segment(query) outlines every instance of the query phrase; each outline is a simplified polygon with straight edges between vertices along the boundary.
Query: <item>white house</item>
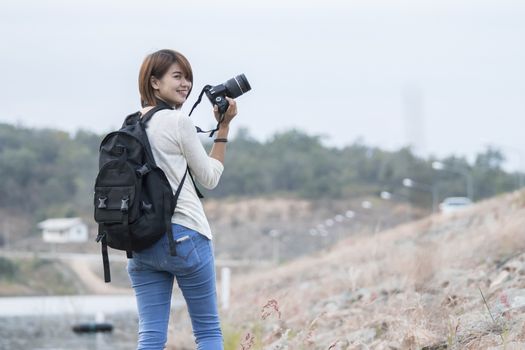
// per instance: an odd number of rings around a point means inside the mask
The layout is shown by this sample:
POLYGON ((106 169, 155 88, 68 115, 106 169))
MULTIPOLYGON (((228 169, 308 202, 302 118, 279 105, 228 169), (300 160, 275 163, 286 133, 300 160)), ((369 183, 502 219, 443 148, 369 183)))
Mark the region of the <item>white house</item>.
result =
POLYGON ((42 231, 43 239, 45 242, 56 243, 79 242, 86 242, 88 239, 88 226, 79 218, 56 218, 54 219, 48 219, 39 223, 38 226, 42 231))

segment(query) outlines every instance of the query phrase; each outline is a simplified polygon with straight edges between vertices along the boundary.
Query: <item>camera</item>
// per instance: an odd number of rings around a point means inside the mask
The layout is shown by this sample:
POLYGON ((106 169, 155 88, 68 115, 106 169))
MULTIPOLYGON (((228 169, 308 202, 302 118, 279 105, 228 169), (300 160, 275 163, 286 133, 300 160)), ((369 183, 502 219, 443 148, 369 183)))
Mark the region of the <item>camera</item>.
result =
POLYGON ((227 80, 224 84, 220 84, 215 86, 208 87, 205 91, 206 94, 211 103, 218 106, 218 110, 220 114, 224 114, 228 108, 229 104, 225 97, 236 98, 247 92, 251 90, 251 87, 245 75, 244 74, 240 74, 231 79, 227 80))

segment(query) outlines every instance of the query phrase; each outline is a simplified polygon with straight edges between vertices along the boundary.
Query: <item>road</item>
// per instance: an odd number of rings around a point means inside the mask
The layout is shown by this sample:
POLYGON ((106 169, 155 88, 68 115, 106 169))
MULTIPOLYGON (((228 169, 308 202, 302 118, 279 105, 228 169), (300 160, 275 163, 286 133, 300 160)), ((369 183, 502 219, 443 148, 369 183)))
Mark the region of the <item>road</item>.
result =
MULTIPOLYGON (((91 269, 91 262, 102 263, 102 259, 101 254, 71 253, 59 252, 40 252, 12 251, 0 249, 0 257, 15 259, 35 259, 58 260, 68 265, 82 282, 85 287, 88 288, 90 293, 99 294, 116 294, 123 295, 132 293, 132 289, 119 287, 109 283, 105 283, 101 277, 91 269)), ((271 266, 272 262, 262 261, 234 260, 222 260, 218 259, 216 262, 216 268, 227 267, 233 268, 238 267, 260 267, 271 266)), ((122 252, 116 252, 113 254, 109 253, 109 258, 110 262, 126 262, 126 255, 122 252)))
MULTIPOLYGON (((85 253, 46 252, 37 252, 15 251, 0 249, 0 257, 23 259, 31 259, 35 258, 40 259, 70 261, 102 261, 101 254, 85 253)), ((270 267, 273 263, 270 261, 222 259, 216 259, 215 263, 218 268, 223 267, 270 267)), ((125 262, 127 259, 124 252, 116 251, 113 253, 109 252, 109 258, 110 262, 125 262)))

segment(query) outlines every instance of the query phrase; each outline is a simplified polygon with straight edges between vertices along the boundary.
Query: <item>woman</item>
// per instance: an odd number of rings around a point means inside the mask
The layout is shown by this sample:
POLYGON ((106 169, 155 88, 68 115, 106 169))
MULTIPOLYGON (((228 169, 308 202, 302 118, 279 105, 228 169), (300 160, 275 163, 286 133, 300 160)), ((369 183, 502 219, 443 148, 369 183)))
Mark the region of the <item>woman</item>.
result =
MULTIPOLYGON (((215 279, 214 257, 211 243, 212 235, 210 227, 192 181, 187 179, 183 185, 172 220, 172 233, 177 245, 177 256, 170 256, 167 234, 152 246, 140 252, 133 252, 133 258, 129 260, 127 269, 137 300, 139 315, 139 331, 138 350, 162 350, 167 340, 167 333, 173 284, 176 278, 187 305, 198 350, 209 350, 224 349, 218 313, 215 279)), ((195 181, 210 190, 216 186, 223 171, 223 165, 230 122, 238 112, 234 99, 227 98, 230 104, 218 131, 211 151, 208 156, 198 137, 191 119, 179 110, 192 90, 193 77, 191 67, 184 55, 172 50, 161 50, 147 56, 140 69, 139 86, 143 115, 159 103, 165 103, 174 108, 157 111, 148 123, 147 133, 156 163, 165 173, 173 189, 177 188, 188 166, 195 181)), ((215 106, 214 113, 218 121, 219 115, 215 106)))

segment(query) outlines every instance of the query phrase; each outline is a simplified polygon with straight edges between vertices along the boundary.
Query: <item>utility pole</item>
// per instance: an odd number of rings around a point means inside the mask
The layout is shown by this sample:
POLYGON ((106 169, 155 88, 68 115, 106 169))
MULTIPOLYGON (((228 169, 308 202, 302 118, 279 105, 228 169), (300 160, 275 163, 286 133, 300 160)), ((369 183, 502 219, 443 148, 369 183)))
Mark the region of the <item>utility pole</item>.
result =
POLYGON ((10 235, 8 223, 5 220, 3 224, 3 228, 4 244, 5 250, 9 250, 10 246, 10 235))
POLYGON ((280 233, 278 230, 274 229, 272 229, 269 233, 270 237, 272 237, 273 249, 273 260, 275 264, 278 264, 279 262, 280 257, 279 256, 279 239, 280 233))

